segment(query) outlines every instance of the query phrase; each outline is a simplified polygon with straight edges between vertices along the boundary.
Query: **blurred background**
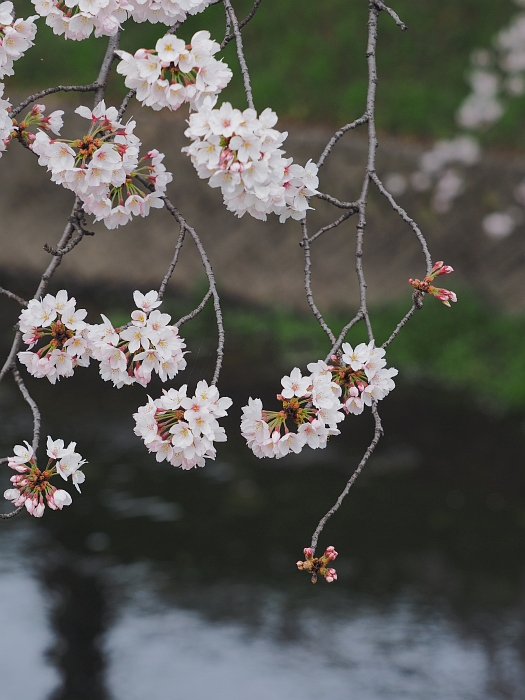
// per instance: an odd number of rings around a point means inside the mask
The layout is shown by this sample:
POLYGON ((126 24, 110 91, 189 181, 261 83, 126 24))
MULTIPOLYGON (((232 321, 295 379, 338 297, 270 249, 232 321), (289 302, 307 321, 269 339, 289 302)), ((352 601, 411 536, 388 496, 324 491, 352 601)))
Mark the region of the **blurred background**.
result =
MULTIPOLYGON (((276 460, 255 460, 238 433, 240 407, 256 395, 270 408, 282 375, 326 354, 327 344, 303 297, 301 231, 296 222, 237 220, 223 208, 219 193, 202 183, 183 153, 186 110, 161 115, 132 101, 128 111, 145 146, 163 151, 174 179, 167 192, 203 238, 225 304, 226 358, 219 391, 234 400, 216 462, 189 473, 156 463, 133 433, 133 411, 161 391, 161 383, 115 390, 98 379, 95 365, 56 385, 27 377, 27 386, 43 411, 43 434, 74 441, 88 461, 86 484, 70 508, 37 521, 26 515, 0 524, 0 689, 13 700, 142 700, 230 698, 294 700, 308 693, 369 700, 493 700, 522 698, 525 678, 525 481, 523 463, 525 435, 525 267, 524 224, 525 8, 523 2, 480 0, 396 0, 395 8, 410 30, 402 34, 388 16, 380 16, 378 50, 378 174, 423 230, 433 255, 456 268, 445 284, 459 294, 451 310, 430 298, 389 348, 388 362, 400 370, 396 390, 381 405, 385 437, 339 513, 325 529, 320 546, 336 546, 338 583, 313 585, 294 566, 322 514, 331 506, 373 436, 370 414, 346 420, 342 434, 325 449, 276 460)), ((272 106, 289 135, 285 148, 299 163, 317 159, 334 130, 362 114, 366 92, 366 1, 327 0, 323 3, 266 0, 243 33, 257 109, 272 106)), ((177 233, 164 211, 111 232, 99 224, 62 263, 49 291, 67 288, 94 324, 102 311, 117 325, 130 316, 132 290, 157 288, 172 256, 177 233)), ((56 244, 71 208, 71 194, 55 186, 29 153, 13 144, 1 159, 0 220, 0 285, 31 297, 49 256, 41 246, 56 244)), ((411 231, 373 192, 363 259, 377 344, 384 342, 412 302, 407 277, 424 276, 424 259, 411 231)), ((54 84, 93 81, 107 40, 63 41, 40 21, 36 44, 15 66, 16 77, 6 79, 6 93, 14 104, 32 91, 54 84)), ((354 268, 354 220, 320 237, 313 247, 313 290, 334 330, 340 330, 359 305, 354 268)), ((357 131, 344 136, 322 170, 320 190, 346 200, 357 199, 366 155, 366 135, 357 131)), ((207 287, 199 257, 186 245, 162 306, 176 319, 197 305, 207 287)), ((211 378, 217 336, 210 308, 181 330, 191 352, 187 369, 172 385, 211 378)), ((10 381, 0 387, 1 455, 31 435, 31 415, 10 381)), ((186 22, 177 34, 189 41, 195 31, 208 28, 219 41, 224 34, 224 12, 216 5, 186 22)), ((152 48, 164 27, 127 23, 123 35, 123 49, 152 48)), ((67 110, 63 136, 78 135, 77 97, 52 96, 45 105, 67 110)), ((1 345, 7 353, 19 309, 8 299, 0 305, 1 345)), ((221 97, 242 108, 245 104, 232 43, 223 52, 236 77, 221 97)), ((338 217, 339 211, 316 199, 310 232, 338 217)), ((117 103, 126 92, 121 76, 112 73, 107 102, 117 103)), ((239 17, 250 11, 250 0, 235 0, 239 17)), ((31 3, 18 2, 17 16, 31 15, 31 3)), ((0 489, 8 488, 9 469, 0 469, 0 489)), ((360 327, 348 339, 365 340, 360 327)))

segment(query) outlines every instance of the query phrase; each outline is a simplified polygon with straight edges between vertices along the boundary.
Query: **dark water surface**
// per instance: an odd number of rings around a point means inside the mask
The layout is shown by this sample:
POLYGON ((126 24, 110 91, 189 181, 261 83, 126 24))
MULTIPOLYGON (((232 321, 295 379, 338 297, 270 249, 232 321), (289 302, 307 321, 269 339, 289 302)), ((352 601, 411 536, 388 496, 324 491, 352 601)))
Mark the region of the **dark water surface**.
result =
MULTIPOLYGON (((256 368, 230 361, 219 388, 236 401, 226 424, 229 441, 219 446, 217 461, 190 473, 156 462, 132 432, 132 412, 145 401, 146 391, 137 386, 116 390, 97 379, 96 368, 80 371, 54 388, 44 380, 28 380, 28 386, 45 411, 43 435, 77 441, 80 453, 89 460, 82 496, 73 492, 74 504, 60 513, 47 512, 41 522, 26 516, 0 524, 0 695, 11 700, 224 700, 293 700, 311 696, 379 700, 483 700, 525 698, 525 488, 523 416, 496 413, 432 386, 401 384, 381 405, 386 436, 340 512, 326 528, 319 546, 334 545, 338 551, 338 583, 314 585, 294 567, 318 520, 336 498, 372 435, 371 415, 347 418, 342 434, 323 451, 310 451, 278 461, 254 459, 237 432, 241 406, 256 392, 256 368)), ((30 413, 9 383, 0 392, 1 455, 31 434, 30 413)), ((211 375, 206 363, 188 370, 175 385, 211 375)), ((269 402, 279 385, 278 369, 262 393, 269 402)), ((0 468, 0 487, 6 488, 10 469, 0 468)), ((160 384, 147 392, 159 396, 160 384)))

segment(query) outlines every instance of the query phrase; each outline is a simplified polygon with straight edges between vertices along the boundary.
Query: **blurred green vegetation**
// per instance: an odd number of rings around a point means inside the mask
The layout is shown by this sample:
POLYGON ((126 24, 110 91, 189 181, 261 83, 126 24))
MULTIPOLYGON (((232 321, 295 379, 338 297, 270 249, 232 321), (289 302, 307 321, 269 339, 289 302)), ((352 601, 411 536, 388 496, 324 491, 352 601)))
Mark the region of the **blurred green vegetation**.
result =
MULTIPOLYGON (((251 71, 255 100, 260 109, 270 105, 283 118, 337 124, 351 120, 363 114, 367 74, 365 57, 367 0, 324 0, 321 4, 313 0, 264 0, 254 19, 244 30, 246 55, 251 71)), ((378 63, 380 87, 377 108, 379 128, 390 133, 432 138, 452 135, 455 129, 454 115, 459 103, 468 93, 465 74, 472 49, 490 47, 494 35, 519 9, 509 0, 425 0, 395 0, 392 4, 410 29, 404 34, 385 13, 380 16, 378 63)), ((17 64, 15 79, 7 79, 8 88, 40 88, 59 83, 82 83, 94 80, 107 42, 105 38, 75 42, 56 37, 41 19, 36 44, 17 64)), ((486 142, 525 146, 522 128, 525 97, 514 101, 504 120, 485 135, 486 142)), ((190 17, 177 34, 189 41, 194 31, 206 28, 220 41, 224 31, 224 11, 219 4, 194 17, 190 17)), ((133 52, 140 47, 152 47, 165 30, 165 26, 127 22, 123 33, 122 48, 133 52)), ((234 46, 232 41, 223 54, 225 58, 237 75, 222 96, 241 106, 244 102, 234 46)), ((125 93, 122 78, 113 74, 111 88, 115 97, 125 93)), ((241 18, 251 8, 252 0, 236 0, 235 7, 241 18)), ((29 0, 22 0, 16 5, 19 16, 32 13, 29 0)))
MULTIPOLYGON (((423 309, 417 312, 389 347, 387 353, 388 365, 398 367, 402 379, 416 382, 427 380, 446 389, 463 390, 474 400, 497 412, 508 409, 523 411, 525 407, 525 316, 496 313, 464 290, 460 290, 458 303, 449 309, 430 296, 426 298, 423 309)), ((282 309, 253 309, 225 305, 224 317, 228 338, 226 351, 231 354, 237 344, 241 346, 251 365, 260 369, 272 364, 287 374, 295 365, 305 370, 307 363, 325 357, 330 348, 328 339, 313 317, 282 309)), ((213 307, 209 304, 204 313, 182 329, 181 333, 192 345, 193 352, 197 340, 201 353, 212 354, 217 343, 213 307)), ((371 319, 378 345, 384 342, 410 307, 410 297, 406 301, 371 310, 371 319)), ((364 324, 360 323, 350 331, 346 340, 354 345, 367 340, 364 324)), ((336 335, 349 319, 327 315, 326 318, 336 335)))

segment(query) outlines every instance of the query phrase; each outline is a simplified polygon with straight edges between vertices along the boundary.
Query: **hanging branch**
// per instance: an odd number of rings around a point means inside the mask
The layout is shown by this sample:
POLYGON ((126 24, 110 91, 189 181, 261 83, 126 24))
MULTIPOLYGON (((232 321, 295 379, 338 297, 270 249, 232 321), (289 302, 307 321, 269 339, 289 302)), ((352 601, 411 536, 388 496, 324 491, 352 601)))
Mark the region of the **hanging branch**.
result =
POLYGON ((245 91, 249 107, 254 110, 254 105, 250 81, 249 73, 244 54, 243 47, 242 38, 238 21, 232 6, 230 0, 223 0, 226 12, 228 13, 233 27, 233 32, 235 37, 237 49, 237 53, 244 84, 245 91))

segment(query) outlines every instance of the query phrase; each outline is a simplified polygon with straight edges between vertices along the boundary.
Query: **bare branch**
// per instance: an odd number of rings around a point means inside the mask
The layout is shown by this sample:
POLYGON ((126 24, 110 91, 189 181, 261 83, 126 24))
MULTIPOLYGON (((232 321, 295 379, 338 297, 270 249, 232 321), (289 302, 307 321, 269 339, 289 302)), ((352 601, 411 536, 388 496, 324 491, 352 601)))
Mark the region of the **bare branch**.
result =
POLYGON ((10 513, 4 514, 5 513, 0 513, 0 520, 7 520, 12 518, 16 516, 22 511, 24 507, 20 506, 10 513))
POLYGON ((397 25, 401 28, 402 31, 406 31, 408 28, 401 20, 395 11, 389 7, 384 4, 383 0, 372 0, 373 3, 379 10, 387 12, 393 19, 397 25))
POLYGON ((13 376, 25 400, 30 407, 33 414, 33 434, 32 447, 34 452, 36 452, 38 448, 40 435, 41 421, 41 416, 37 405, 30 395, 16 366, 12 366, 12 372, 13 376))
POLYGON ((128 92, 124 98, 122 102, 118 111, 118 119, 121 120, 131 100, 135 95, 137 91, 133 89, 128 92))
POLYGON ((188 321, 196 317, 204 308, 213 293, 211 286, 208 291, 198 306, 194 310, 177 321, 174 325, 178 328, 188 321))
POLYGON ((336 341, 333 333, 325 321, 321 313, 315 303, 311 287, 311 261, 309 240, 308 236, 306 218, 301 221, 303 237, 302 241, 304 250, 305 261, 304 274, 305 274, 304 283, 308 302, 313 313, 322 328, 328 336, 328 337, 333 345, 336 341))
POLYGON ((383 433, 381 422, 377 409, 377 405, 375 402, 372 407, 372 412, 375 422, 374 436, 359 464, 348 481, 344 489, 333 506, 330 509, 321 519, 315 531, 312 536, 311 547, 314 553, 318 543, 318 539, 327 522, 339 508, 364 467, 373 453, 378 442, 383 433))
POLYGON ((50 94, 61 92, 94 92, 99 88, 99 84, 96 82, 88 85, 72 86, 65 86, 61 85, 45 89, 37 93, 32 94, 11 110, 10 116, 14 117, 20 113, 26 106, 50 94))
POLYGON ((171 202, 167 196, 162 197, 167 209, 181 226, 191 235, 199 252, 212 292, 214 299, 214 307, 218 331, 217 359, 214 374, 212 380, 213 386, 217 383, 222 365, 224 352, 224 345, 225 337, 221 306, 213 271, 204 248, 196 231, 187 223, 182 215, 176 207, 171 202))
POLYGON ((352 130, 368 121, 368 114, 366 114, 356 120, 342 127, 332 136, 320 157, 317 163, 318 168, 322 167, 327 157, 337 142, 347 131, 352 130))
MULTIPOLYGON (((242 29, 245 25, 249 23, 256 13, 262 1, 263 0, 255 0, 255 2, 252 9, 245 19, 239 23, 239 29, 242 29)), ((220 47, 222 51, 228 43, 235 38, 235 34, 233 33, 230 34, 230 24, 231 20, 228 11, 227 13, 226 35, 220 47)))
POLYGON ((249 107, 254 109, 253 99, 248 69, 244 54, 241 34, 238 21, 232 6, 230 0, 223 0, 225 8, 228 13, 232 23, 237 49, 237 53, 243 79, 245 91, 249 107))
POLYGON ((113 62, 117 58, 115 51, 118 49, 121 29, 119 28, 115 34, 109 38, 108 44, 104 58, 102 62, 96 82, 98 86, 95 96, 94 101, 95 106, 104 99, 105 91, 109 75, 113 62))
POLYGON ((342 202, 334 197, 330 195, 317 192, 315 196, 318 198, 328 202, 339 208, 352 210, 352 213, 356 213, 359 212, 359 201, 353 202, 342 202))
POLYGON ((331 356, 338 351, 344 341, 347 334, 351 328, 364 318, 364 313, 360 310, 350 322, 344 326, 326 358, 324 359, 327 363, 331 356))
MULTIPOLYGON (((320 236, 327 231, 337 227, 346 220, 352 216, 355 212, 351 211, 344 214, 335 221, 323 227, 308 239, 309 245, 320 236)), ((304 246, 304 242, 301 240, 299 244, 302 248, 304 246)))
POLYGON ((2 294, 18 302, 21 306, 26 307, 27 307, 28 303, 28 302, 19 296, 8 290, 1 287, 0 288, 0 294, 2 294))
POLYGON ((396 337, 404 326, 411 318, 418 307, 414 304, 409 311, 398 324, 395 329, 390 336, 387 341, 384 342, 381 347, 386 348, 396 337))
POLYGON ((386 197, 392 207, 399 215, 414 231, 419 240, 425 256, 427 268, 427 275, 430 274, 432 266, 432 262, 427 243, 421 231, 415 221, 409 216, 405 210, 396 203, 393 197, 386 189, 377 175, 375 172, 370 172, 370 177, 382 195, 386 197))
POLYGON ((162 300, 165 290, 174 270, 178 260, 179 254, 183 244, 186 230, 184 226, 181 223, 180 228, 180 232, 175 249, 173 258, 170 264, 167 272, 159 288, 158 293, 158 299, 162 300))

